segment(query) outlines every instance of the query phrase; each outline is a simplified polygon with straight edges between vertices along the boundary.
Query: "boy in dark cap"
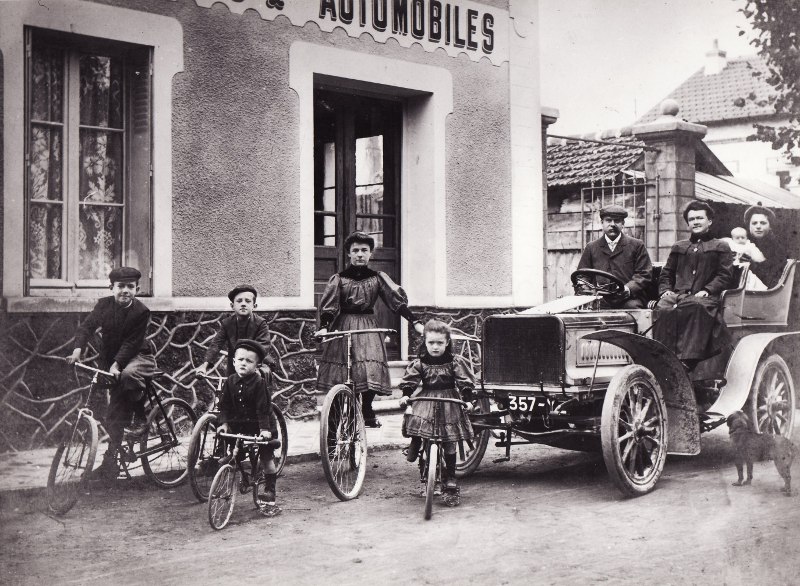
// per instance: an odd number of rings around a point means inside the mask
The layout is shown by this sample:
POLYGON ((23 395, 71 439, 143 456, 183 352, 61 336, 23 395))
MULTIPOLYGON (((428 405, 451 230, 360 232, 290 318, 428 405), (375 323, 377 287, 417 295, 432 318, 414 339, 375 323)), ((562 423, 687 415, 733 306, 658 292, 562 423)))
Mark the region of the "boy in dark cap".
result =
POLYGON ((622 206, 612 205, 600 209, 600 215, 604 235, 588 244, 585 249, 578 264, 578 269, 594 269, 607 272, 617 277, 626 284, 620 295, 605 297, 600 304, 602 308, 612 308, 638 309, 646 307, 646 292, 651 282, 652 266, 646 247, 641 240, 623 234, 624 221, 629 214, 622 206))
MULTIPOLYGON (((218 419, 220 432, 248 435, 258 435, 265 439, 272 439, 271 406, 271 394, 267 377, 263 377, 257 369, 265 357, 265 349, 259 342, 249 339, 239 339, 235 346, 233 365, 234 372, 225 381, 220 398, 218 419)), ((260 495, 259 509, 265 516, 274 516, 281 511, 275 504, 277 471, 274 461, 273 448, 263 445, 258 447, 259 459, 259 471, 253 471, 257 476, 255 482, 263 483, 264 489, 260 495)), ((244 459, 244 452, 239 452, 239 457, 244 459)))
POLYGON ((111 391, 105 426, 109 436, 109 445, 101 466, 94 472, 105 478, 115 478, 118 471, 115 455, 117 446, 121 443, 124 427, 130 424, 132 414, 135 422, 128 430, 129 435, 140 436, 146 431, 145 396, 145 378, 153 376, 156 369, 156 363, 149 343, 146 339, 146 331, 150 316, 148 308, 136 298, 139 288, 140 271, 131 267, 117 267, 109 273, 111 296, 99 299, 93 310, 81 324, 75 335, 75 346, 72 353, 66 360, 70 365, 78 361, 90 338, 99 327, 102 334, 102 347, 99 352, 101 364, 119 380, 117 386, 111 391))
POLYGON ((270 335, 267 321, 253 312, 257 305, 257 290, 250 284, 240 284, 233 288, 228 294, 234 313, 221 321, 219 330, 212 340, 205 354, 204 362, 197 367, 196 373, 200 375, 206 374, 209 364, 215 363, 221 350, 228 352, 226 374, 233 374, 233 361, 234 349, 239 339, 253 339, 266 349, 270 347, 270 335))

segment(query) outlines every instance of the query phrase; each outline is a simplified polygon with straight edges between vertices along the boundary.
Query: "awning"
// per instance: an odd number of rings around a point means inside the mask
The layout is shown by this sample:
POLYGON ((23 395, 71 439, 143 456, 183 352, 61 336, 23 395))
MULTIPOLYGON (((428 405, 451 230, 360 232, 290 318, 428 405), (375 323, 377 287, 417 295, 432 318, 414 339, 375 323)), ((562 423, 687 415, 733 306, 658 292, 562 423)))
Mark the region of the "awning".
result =
POLYGON ((800 196, 789 191, 757 180, 728 176, 716 176, 701 172, 695 172, 695 194, 698 199, 708 201, 749 206, 759 204, 771 208, 779 208, 800 209, 800 196))

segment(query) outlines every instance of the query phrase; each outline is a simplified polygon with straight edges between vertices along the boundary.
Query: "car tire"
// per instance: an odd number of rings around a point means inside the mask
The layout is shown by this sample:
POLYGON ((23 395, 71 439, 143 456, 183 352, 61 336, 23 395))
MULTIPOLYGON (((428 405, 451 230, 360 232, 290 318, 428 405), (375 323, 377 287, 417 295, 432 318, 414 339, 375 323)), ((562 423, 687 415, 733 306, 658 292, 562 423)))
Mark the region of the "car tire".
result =
POLYGON ((667 453, 667 413, 660 386, 650 370, 640 365, 633 364, 620 369, 612 379, 606 392, 601 416, 601 439, 602 451, 609 476, 614 484, 627 496, 640 496, 653 490, 663 470, 667 453))
POLYGON ((762 359, 757 367, 748 401, 747 411, 752 421, 760 433, 776 434, 790 439, 793 430, 796 399, 792 376, 787 364, 779 354, 770 354, 762 359))

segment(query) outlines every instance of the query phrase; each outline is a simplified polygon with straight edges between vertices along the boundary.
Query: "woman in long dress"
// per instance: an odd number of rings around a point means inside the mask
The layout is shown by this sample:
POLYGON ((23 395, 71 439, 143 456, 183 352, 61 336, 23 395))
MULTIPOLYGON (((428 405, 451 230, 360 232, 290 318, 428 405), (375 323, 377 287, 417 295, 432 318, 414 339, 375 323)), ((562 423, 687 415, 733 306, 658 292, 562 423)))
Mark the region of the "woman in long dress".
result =
MULTIPOLYGON (((382 272, 370 269, 368 265, 375 246, 374 239, 366 233, 354 232, 345 240, 344 247, 349 259, 349 265, 345 270, 335 274, 330 278, 320 301, 319 312, 319 333, 330 331, 374 329, 378 327, 374 307, 380 297, 391 311, 404 317, 414 324, 416 331, 421 334, 424 326, 415 317, 408 307, 408 299, 403 289, 382 272)), ((353 378, 355 391, 362 394, 362 410, 366 426, 371 427, 381 427, 371 404, 376 394, 391 395, 391 384, 383 334, 371 333, 352 336, 353 354, 353 378)), ((318 371, 317 390, 325 393, 332 387, 347 380, 347 342, 345 338, 336 338, 324 343, 318 371)))

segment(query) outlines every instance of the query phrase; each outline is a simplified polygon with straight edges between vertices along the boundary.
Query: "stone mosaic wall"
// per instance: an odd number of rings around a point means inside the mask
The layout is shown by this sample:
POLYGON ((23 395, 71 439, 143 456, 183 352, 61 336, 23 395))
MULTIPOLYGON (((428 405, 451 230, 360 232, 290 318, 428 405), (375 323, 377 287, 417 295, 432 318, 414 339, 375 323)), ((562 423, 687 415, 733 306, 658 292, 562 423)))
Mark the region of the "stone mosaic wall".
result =
MULTIPOLYGON (((28 316, 0 316, 0 447, 0 451, 16 451, 52 444, 86 400, 90 377, 66 365, 63 359, 73 348, 74 332, 83 316, 74 314, 45 314, 28 316)), ((186 399, 198 413, 204 412, 213 401, 215 386, 211 381, 196 379, 191 372, 202 362, 206 348, 226 313, 173 312, 152 315, 148 336, 155 349, 159 369, 166 374, 156 382, 163 394, 186 399)), ((290 419, 314 414, 316 405, 313 331, 315 327, 315 316, 313 312, 263 314, 269 322, 273 347, 271 351, 277 387, 274 399, 290 419)), ((105 391, 98 391, 89 405, 97 415, 102 415, 107 401, 105 391)), ((211 375, 222 375, 224 357, 220 356, 211 375)), ((97 354, 91 345, 86 357, 93 364, 97 354)))
MULTIPOLYGON (((73 348, 74 332, 83 316, 79 314, 0 315, 0 452, 24 450, 53 444, 86 400, 90 377, 66 365, 63 359, 73 348)), ((201 414, 213 403, 215 385, 210 381, 196 379, 191 372, 203 359, 206 348, 226 313, 175 312, 153 314, 148 336, 155 349, 159 369, 166 374, 156 382, 163 395, 184 398, 201 414)), ((277 385, 274 399, 290 419, 316 416, 317 397, 315 391, 315 344, 312 336, 316 326, 314 312, 275 312, 260 314, 269 321, 272 344, 271 353, 277 385)), ((480 337, 485 317, 504 310, 445 310, 433 308, 415 308, 416 313, 424 320, 436 318, 452 325, 455 333, 480 337)), ((480 344, 470 341, 456 341, 456 351, 468 357, 479 371, 480 365, 480 344)), ((98 391, 88 405, 101 417, 107 400, 105 391, 98 391)), ((415 334, 410 340, 410 354, 415 355, 421 341, 415 334)), ((224 359, 221 355, 211 375, 222 375, 224 359)), ((93 363, 97 355, 91 345, 87 359, 93 363)))

